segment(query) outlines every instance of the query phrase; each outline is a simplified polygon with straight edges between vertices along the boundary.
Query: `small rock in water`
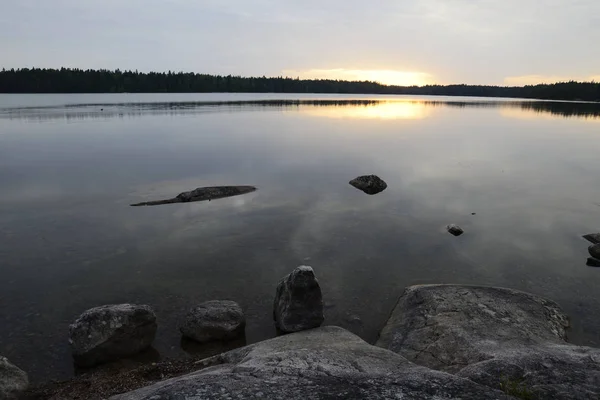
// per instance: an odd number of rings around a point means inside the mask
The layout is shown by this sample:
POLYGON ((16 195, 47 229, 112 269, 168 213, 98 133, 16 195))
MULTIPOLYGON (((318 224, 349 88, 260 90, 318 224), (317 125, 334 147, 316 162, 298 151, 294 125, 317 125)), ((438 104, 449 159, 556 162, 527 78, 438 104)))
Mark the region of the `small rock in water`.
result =
POLYGON ((324 321, 322 293, 318 282, 311 267, 307 266, 298 267, 283 279, 278 285, 274 302, 274 309, 273 314, 276 325, 279 330, 286 333, 306 330, 319 327, 324 321))
POLYGON ((373 195, 381 192, 387 188, 387 184, 381 179, 375 175, 364 175, 356 178, 350 181, 349 184, 369 195, 373 195))
POLYGON ((596 267, 600 267, 600 260, 590 257, 589 257, 586 264, 587 266, 596 267))
POLYGON ((236 302, 227 300, 221 301, 210 301, 203 303, 189 311, 180 327, 180 330, 183 336, 199 342, 205 342, 215 340, 228 340, 233 339, 243 334, 245 328, 246 322, 244 314, 241 308, 236 302))
POLYGON ((16 366, 10 363, 8 359, 0 355, 0 399, 5 399, 7 400, 20 398, 20 396, 27 388, 29 384, 27 374, 16 366))
POLYGON ((596 244, 600 243, 600 233, 593 233, 591 234, 587 234, 582 237, 594 244, 596 244))
POLYGON ((151 346, 155 336, 157 328, 156 317, 152 309, 146 305, 120 304, 118 305, 109 305, 93 308, 84 312, 69 328, 69 339, 75 363, 80 366, 88 367, 130 356, 140 352, 151 346))
POLYGON ((459 227, 460 226, 453 224, 451 224, 447 226, 447 228, 448 232, 455 236, 459 236, 463 234, 464 233, 463 229, 459 227))
POLYGON ((600 259, 600 244, 595 244, 588 247, 588 251, 589 253, 593 258, 600 259))

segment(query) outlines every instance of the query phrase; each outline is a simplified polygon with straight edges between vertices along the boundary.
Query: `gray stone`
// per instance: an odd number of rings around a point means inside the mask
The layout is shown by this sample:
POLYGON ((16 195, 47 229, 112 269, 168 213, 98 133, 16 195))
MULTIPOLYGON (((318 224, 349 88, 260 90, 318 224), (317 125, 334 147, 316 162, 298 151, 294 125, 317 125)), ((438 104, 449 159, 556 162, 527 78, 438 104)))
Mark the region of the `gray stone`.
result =
POLYGON ((157 400, 202 399, 358 399, 465 399, 509 399, 502 392, 477 384, 469 380, 415 365, 397 354, 368 344, 358 337, 339 327, 325 327, 282 336, 216 356, 198 364, 207 368, 190 374, 160 382, 144 388, 112 397, 111 400, 157 400))
POLYGON ((8 359, 0 355, 0 399, 7 400, 18 399, 23 392, 28 388, 29 383, 27 374, 16 366, 10 363, 8 359))
POLYGON ((366 175, 364 176, 360 176, 350 181, 349 184, 369 195, 373 195, 381 192, 387 188, 387 184, 381 179, 375 175, 366 175))
POLYGON ((569 399, 600 398, 600 350, 566 344, 566 330, 569 325, 567 317, 554 302, 529 294, 509 289, 473 286, 447 285, 422 285, 407 288, 392 313, 378 340, 377 345, 393 351, 418 364, 464 377, 493 388, 501 388, 504 380, 509 382, 505 386, 516 388, 516 394, 525 393, 532 398, 561 398, 569 399))
POLYGON ((600 259, 600 244, 595 244, 588 247, 588 251, 591 256, 592 257, 596 259, 600 259))
POLYGON ((130 356, 150 347, 154 339, 157 329, 156 316, 150 307, 145 305, 121 304, 119 305, 107 305, 90 309, 86 311, 71 325, 69 330, 71 346, 74 360, 77 365, 87 367, 130 356))
POLYGON ((592 257, 589 257, 587 260, 586 264, 587 266, 596 267, 600 267, 600 260, 592 257))
POLYGON ((591 234, 587 234, 582 237, 594 244, 596 244, 600 243, 600 233, 593 233, 591 234))
POLYGON ((216 300, 203 303, 188 312, 180 327, 180 330, 183 336, 199 342, 205 342, 213 340, 229 340, 237 337, 244 333, 246 322, 244 314, 240 306, 235 301, 224 300, 220 301, 216 300))
POLYGON ((131 204, 131 206, 150 206, 167 204, 193 202, 210 200, 236 196, 252 192, 256 190, 256 188, 252 186, 219 186, 215 187, 203 187, 195 189, 191 191, 181 193, 174 198, 168 199, 131 204))
POLYGON ((464 230, 457 225, 453 224, 451 224, 447 226, 447 231, 450 233, 455 236, 459 236, 463 234, 464 232, 464 230))
POLYGON ((300 266, 280 281, 277 288, 274 303, 274 309, 273 314, 276 325, 279 330, 286 333, 295 332, 318 327, 324 322, 322 293, 318 282, 311 267, 307 266, 300 266))

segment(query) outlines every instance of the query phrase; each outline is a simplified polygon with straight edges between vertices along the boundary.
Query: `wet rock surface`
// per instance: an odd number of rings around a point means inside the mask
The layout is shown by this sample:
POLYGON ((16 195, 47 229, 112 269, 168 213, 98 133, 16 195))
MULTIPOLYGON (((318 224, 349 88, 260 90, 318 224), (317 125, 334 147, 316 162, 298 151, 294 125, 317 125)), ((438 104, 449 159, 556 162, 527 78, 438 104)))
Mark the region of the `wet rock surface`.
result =
POLYGON ((409 362, 398 354, 370 345, 344 329, 336 327, 325 327, 282 336, 219 355, 201 362, 207 368, 181 377, 168 380, 131 392, 111 397, 112 400, 189 399, 253 399, 257 398, 306 399, 340 398, 347 399, 438 399, 445 398, 478 399, 509 399, 502 392, 477 384, 469 380, 421 367, 409 362))
POLYGON ((299 331, 318 327, 324 322, 323 302, 321 289, 312 268, 308 266, 300 266, 293 271, 279 282, 276 292, 274 303, 273 315, 276 326, 280 331, 286 333, 299 331))
POLYGON ((246 323, 245 317, 241 308, 236 302, 227 300, 216 300, 202 303, 188 312, 180 326, 180 331, 184 337, 200 342, 205 342, 217 340, 223 341, 230 340, 243 335, 246 323))
POLYGON ((457 225, 453 224, 447 225, 447 228, 446 228, 449 233, 455 236, 459 236, 463 234, 464 232, 464 230, 457 225))
POLYGON ((367 175, 363 176, 360 176, 350 181, 349 184, 367 194, 372 195, 376 194, 381 192, 387 188, 387 184, 381 179, 375 175, 367 175))
POLYGON ((0 356, 0 399, 5 400, 11 400, 20 398, 21 394, 26 390, 29 384, 27 374, 23 371, 11 363, 7 358, 0 356))
POLYGON ((78 366, 89 367, 133 355, 149 347, 153 342, 157 328, 156 317, 152 309, 147 305, 121 304, 117 305, 106 305, 90 309, 84 312, 69 328, 69 339, 74 360, 78 366))
POLYGON ((533 295, 509 289, 486 287, 451 285, 421 285, 407 288, 397 304, 376 345, 395 352, 418 364, 438 370, 449 372, 493 388, 513 387, 514 391, 535 399, 556 398, 574 399, 591 398, 600 398, 600 349, 571 345, 566 342, 566 329, 569 325, 567 317, 556 303, 533 295))
POLYGON ((600 233, 594 233, 590 234, 587 234, 583 236, 583 238, 594 244, 596 244, 600 243, 600 233))
POLYGON ((148 206, 179 203, 203 201, 236 196, 252 192, 257 189, 253 186, 219 186, 215 187, 206 187, 198 188, 188 192, 183 192, 173 198, 169 199, 131 204, 131 206, 148 206))

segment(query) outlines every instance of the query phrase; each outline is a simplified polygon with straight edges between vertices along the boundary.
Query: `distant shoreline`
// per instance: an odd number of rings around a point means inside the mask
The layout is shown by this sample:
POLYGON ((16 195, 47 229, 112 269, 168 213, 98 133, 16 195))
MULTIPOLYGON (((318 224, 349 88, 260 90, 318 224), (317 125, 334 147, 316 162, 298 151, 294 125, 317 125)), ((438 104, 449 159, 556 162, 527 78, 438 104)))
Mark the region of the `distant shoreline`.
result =
POLYGON ((111 70, 53 69, 23 68, 23 69, 0 70, 0 93, 13 94, 28 94, 123 93, 275 93, 365 95, 425 95, 448 96, 481 97, 573 101, 600 102, 600 83, 592 82, 564 82, 513 87, 505 86, 456 84, 448 85, 402 86, 385 85, 370 81, 352 81, 317 79, 304 79, 285 77, 253 77, 229 76, 176 72, 165 73, 111 70))

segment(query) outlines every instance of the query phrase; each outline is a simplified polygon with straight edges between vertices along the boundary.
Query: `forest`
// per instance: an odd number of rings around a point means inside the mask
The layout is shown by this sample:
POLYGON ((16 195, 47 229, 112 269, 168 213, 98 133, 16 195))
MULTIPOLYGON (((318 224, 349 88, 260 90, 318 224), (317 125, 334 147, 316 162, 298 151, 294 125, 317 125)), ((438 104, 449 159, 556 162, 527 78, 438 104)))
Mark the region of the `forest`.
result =
POLYGON ((190 93, 213 92, 303 93, 376 94, 405 95, 433 95, 524 98, 551 100, 600 101, 600 82, 565 82, 517 87, 456 84, 451 85, 403 86, 385 85, 370 81, 313 80, 285 77, 256 77, 226 76, 179 72, 156 72, 144 73, 136 71, 76 69, 66 68, 57 69, 24 68, 0 70, 0 93, 190 93))

